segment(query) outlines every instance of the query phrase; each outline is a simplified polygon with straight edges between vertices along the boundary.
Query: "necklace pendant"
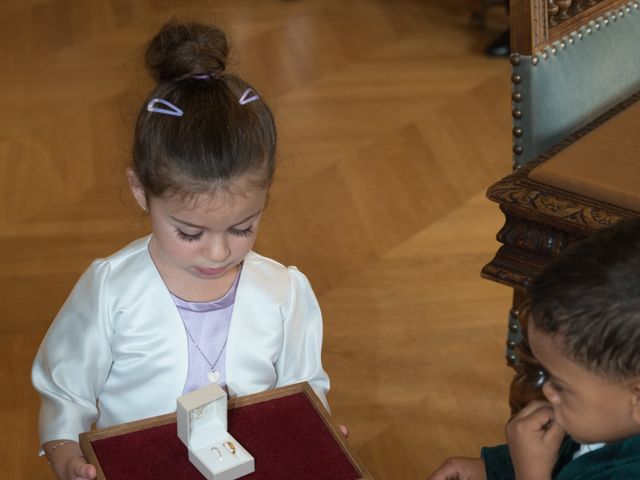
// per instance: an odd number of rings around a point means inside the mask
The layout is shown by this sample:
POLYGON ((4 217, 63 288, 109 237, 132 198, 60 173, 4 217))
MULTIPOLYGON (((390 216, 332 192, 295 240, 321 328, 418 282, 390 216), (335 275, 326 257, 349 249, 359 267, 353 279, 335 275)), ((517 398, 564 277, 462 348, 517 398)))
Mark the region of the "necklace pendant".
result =
POLYGON ((217 383, 220 378, 220 373, 217 371, 212 370, 207 373, 207 379, 212 383, 217 383))

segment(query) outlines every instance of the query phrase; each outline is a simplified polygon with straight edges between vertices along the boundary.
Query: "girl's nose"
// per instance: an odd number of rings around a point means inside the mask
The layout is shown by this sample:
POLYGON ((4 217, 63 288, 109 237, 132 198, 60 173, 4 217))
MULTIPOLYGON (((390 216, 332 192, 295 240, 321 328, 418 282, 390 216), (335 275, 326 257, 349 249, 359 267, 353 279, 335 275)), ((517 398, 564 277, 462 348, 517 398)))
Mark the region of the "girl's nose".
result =
POLYGON ((205 245, 203 254, 206 259, 218 264, 223 262, 230 256, 230 250, 224 235, 214 235, 209 238, 205 245))

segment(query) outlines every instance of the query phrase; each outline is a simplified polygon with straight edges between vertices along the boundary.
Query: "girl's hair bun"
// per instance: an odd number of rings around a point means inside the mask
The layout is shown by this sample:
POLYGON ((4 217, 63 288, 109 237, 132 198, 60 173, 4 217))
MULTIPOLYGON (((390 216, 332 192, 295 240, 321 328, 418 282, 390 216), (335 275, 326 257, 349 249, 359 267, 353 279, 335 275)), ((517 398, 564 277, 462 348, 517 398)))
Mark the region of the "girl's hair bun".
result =
POLYGON ((175 21, 170 21, 155 35, 148 45, 145 58, 146 65, 155 81, 159 83, 184 79, 196 75, 210 74, 216 76, 221 75, 224 71, 229 51, 228 43, 224 32, 215 27, 192 22, 186 23, 175 21))

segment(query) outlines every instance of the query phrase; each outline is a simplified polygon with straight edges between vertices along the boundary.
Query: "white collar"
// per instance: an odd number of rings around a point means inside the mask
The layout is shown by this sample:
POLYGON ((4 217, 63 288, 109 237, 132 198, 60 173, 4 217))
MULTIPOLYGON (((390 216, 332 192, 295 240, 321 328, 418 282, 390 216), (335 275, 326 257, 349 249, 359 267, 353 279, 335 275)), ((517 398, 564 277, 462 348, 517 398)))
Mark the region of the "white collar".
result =
POLYGON ((581 444, 579 450, 574 453, 572 459, 576 460, 575 459, 586 453, 597 450, 597 449, 601 448, 606 444, 604 443, 594 443, 592 444, 581 444))

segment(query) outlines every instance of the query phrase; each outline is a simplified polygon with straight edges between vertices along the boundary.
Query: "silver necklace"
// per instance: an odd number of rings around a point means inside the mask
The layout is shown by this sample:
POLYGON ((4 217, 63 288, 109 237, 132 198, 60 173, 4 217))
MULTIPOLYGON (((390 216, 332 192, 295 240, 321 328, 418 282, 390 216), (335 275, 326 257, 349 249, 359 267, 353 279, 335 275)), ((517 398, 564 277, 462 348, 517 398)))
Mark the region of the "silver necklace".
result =
POLYGON ((189 330, 185 323, 185 329, 190 339, 196 348, 208 364, 210 366, 210 370, 207 374, 207 379, 212 383, 217 383, 220 378, 220 373, 215 368, 225 348, 228 338, 228 334, 213 364, 204 353, 201 349, 189 330))

